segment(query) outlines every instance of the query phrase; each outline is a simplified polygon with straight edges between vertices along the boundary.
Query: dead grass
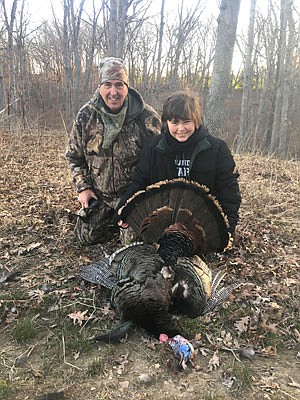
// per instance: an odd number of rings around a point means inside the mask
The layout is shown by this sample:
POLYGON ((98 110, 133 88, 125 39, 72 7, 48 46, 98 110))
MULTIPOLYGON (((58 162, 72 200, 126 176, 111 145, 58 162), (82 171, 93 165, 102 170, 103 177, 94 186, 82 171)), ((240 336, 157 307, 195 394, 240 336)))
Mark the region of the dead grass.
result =
MULTIPOLYGON (((182 320, 185 327, 195 335, 197 369, 178 372, 177 363, 169 349, 148 337, 139 329, 134 330, 127 341, 115 346, 93 344, 87 339, 97 331, 105 331, 118 322, 109 306, 108 292, 85 284, 78 277, 78 266, 98 259, 103 253, 103 246, 79 247, 74 240, 73 231, 77 202, 63 155, 66 141, 64 132, 48 132, 0 135, 1 156, 0 162, 0 269, 7 280, 0 284, 0 399, 32 399, 50 392, 53 398, 82 399, 195 399, 195 393, 202 399, 300 399, 299 367, 300 363, 299 230, 299 161, 281 161, 250 155, 235 156, 241 174, 240 183, 243 199, 236 243, 230 252, 219 256, 211 262, 211 268, 228 270, 228 281, 241 282, 234 299, 215 314, 196 320, 182 320), (77 311, 83 316, 81 325, 69 317, 77 311), (34 335, 28 331, 34 327, 34 335)), ((110 252, 118 243, 108 243, 105 250, 110 252)))

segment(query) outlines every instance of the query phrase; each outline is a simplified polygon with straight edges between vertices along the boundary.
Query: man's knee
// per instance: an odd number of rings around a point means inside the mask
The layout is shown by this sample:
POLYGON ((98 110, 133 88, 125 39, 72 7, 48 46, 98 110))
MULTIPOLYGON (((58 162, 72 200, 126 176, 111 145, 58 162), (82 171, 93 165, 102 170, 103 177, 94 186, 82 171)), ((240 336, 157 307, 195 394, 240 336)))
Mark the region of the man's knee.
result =
POLYGON ((104 219, 103 221, 97 221, 98 223, 96 225, 92 218, 90 221, 84 221, 79 217, 78 217, 74 232, 77 239, 80 244, 85 245, 91 245, 105 243, 113 239, 119 233, 119 229, 111 224, 110 221, 104 219))

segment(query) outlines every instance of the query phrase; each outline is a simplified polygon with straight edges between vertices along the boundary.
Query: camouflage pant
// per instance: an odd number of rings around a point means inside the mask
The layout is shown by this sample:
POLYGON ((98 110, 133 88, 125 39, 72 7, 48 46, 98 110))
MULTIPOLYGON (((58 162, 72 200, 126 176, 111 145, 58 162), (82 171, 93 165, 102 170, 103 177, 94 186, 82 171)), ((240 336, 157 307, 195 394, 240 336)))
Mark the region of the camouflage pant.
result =
POLYGON ((131 228, 125 229, 120 229, 115 225, 112 224, 112 218, 114 213, 114 209, 110 207, 103 202, 102 201, 99 205, 92 209, 82 209, 76 214, 78 215, 75 227, 75 235, 80 244, 87 245, 92 245, 100 243, 105 243, 119 236, 121 244, 126 245, 135 241, 138 241, 138 235, 134 233, 131 228))
POLYGON ((94 208, 90 209, 81 209, 77 214, 78 216, 75 228, 75 235, 78 241, 82 244, 87 245, 91 245, 99 243, 105 243, 109 241, 118 235, 119 231, 118 227, 112 224, 112 218, 114 213, 114 209, 110 207, 103 202, 94 208))

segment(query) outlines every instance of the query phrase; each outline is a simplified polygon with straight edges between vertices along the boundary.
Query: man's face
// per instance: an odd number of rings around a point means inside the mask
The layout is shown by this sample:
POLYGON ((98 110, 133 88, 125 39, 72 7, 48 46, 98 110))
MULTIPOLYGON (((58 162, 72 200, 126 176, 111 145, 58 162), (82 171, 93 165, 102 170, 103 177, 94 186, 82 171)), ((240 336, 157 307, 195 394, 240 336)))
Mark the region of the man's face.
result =
POLYGON ((108 80, 100 85, 99 90, 101 96, 106 105, 111 111, 113 113, 118 113, 120 109, 121 109, 126 98, 128 93, 128 87, 123 81, 119 80, 108 80))

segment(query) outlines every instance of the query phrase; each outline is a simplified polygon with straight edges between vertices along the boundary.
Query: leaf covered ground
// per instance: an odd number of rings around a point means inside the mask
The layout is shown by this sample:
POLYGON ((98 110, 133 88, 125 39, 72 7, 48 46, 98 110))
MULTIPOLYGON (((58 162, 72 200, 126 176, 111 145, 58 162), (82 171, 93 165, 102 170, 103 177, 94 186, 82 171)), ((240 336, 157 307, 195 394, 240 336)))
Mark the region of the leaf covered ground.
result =
POLYGON ((299 201, 300 197, 299 161, 280 161, 252 155, 235 156, 240 173, 240 185, 243 199, 237 237, 233 249, 212 259, 209 264, 213 270, 227 270, 227 282, 241 282, 233 298, 214 314, 193 320, 181 319, 181 323, 194 337, 193 343, 196 349, 195 367, 181 372, 171 350, 136 327, 125 341, 117 345, 96 345, 88 339, 96 332, 105 332, 119 322, 109 305, 109 292, 80 281, 79 266, 101 258, 105 250, 109 253, 120 245, 117 239, 104 246, 80 247, 73 238, 73 230, 78 203, 63 155, 67 138, 63 132, 1 133, 0 188, 0 399, 32 400, 61 399, 200 399, 209 400, 232 399, 300 399, 300 342, 299 201))

